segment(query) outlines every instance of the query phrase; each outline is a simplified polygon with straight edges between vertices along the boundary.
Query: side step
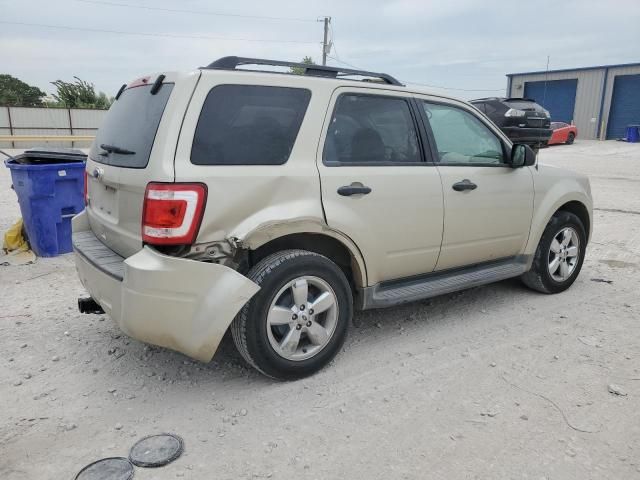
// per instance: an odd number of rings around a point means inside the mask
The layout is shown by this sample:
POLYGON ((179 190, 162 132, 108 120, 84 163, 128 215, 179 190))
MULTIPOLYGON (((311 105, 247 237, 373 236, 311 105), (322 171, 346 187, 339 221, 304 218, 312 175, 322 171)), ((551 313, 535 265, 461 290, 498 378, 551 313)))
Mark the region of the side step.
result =
POLYGON ((364 288, 361 293, 360 306, 363 309, 383 308, 425 299, 510 278, 516 277, 526 272, 529 267, 529 257, 524 255, 476 265, 470 267, 458 268, 405 279, 383 282, 371 287, 364 288))

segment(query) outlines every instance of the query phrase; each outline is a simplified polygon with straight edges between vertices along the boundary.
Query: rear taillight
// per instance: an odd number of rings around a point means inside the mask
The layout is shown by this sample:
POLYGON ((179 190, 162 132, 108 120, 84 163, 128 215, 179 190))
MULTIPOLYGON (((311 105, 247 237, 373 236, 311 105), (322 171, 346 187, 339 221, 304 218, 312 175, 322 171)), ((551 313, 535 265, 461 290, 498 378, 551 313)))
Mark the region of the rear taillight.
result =
POLYGON ((84 182, 83 191, 84 203, 86 207, 88 204, 88 175, 86 169, 84 172, 84 182))
POLYGON ((142 225, 142 238, 144 243, 156 245, 181 245, 194 243, 203 217, 207 191, 205 184, 193 183, 176 183, 172 184, 158 183, 149 183, 146 189, 143 208, 142 225))

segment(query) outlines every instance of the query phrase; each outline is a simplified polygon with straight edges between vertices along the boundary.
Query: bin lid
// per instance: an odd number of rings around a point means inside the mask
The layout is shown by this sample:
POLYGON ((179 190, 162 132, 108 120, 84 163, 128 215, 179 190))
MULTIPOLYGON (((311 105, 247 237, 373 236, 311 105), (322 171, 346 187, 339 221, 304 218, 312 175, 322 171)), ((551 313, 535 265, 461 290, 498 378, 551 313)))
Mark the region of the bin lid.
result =
POLYGON ((46 164, 51 164, 77 162, 85 162, 88 156, 79 149, 63 148, 58 148, 39 147, 27 150, 23 153, 10 158, 16 163, 25 165, 46 164))

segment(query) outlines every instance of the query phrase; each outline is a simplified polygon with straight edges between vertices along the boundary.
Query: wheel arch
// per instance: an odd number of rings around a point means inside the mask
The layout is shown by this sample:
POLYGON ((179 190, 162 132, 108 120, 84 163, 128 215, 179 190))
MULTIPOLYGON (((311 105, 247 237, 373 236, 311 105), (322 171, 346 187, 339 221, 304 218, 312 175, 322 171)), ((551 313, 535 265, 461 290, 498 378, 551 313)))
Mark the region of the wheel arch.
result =
POLYGON ((583 203, 579 201, 574 200, 566 203, 560 206, 554 213, 554 214, 560 211, 565 211, 573 214, 577 216, 583 224, 587 238, 588 239, 590 238, 591 230, 591 221, 588 209, 583 203))
POLYGON ((589 207, 587 202, 579 199, 565 199, 557 202, 549 208, 545 209, 534 216, 525 252, 533 258, 543 233, 552 217, 559 211, 563 211, 572 213, 578 217, 584 226, 587 237, 587 242, 590 240, 592 231, 592 219, 589 207))
POLYGON ((566 211, 574 214, 580 219, 584 226, 588 242, 591 236, 593 223, 592 214, 592 204, 590 195, 588 189, 588 185, 584 191, 581 183, 572 178, 567 181, 558 183, 546 193, 534 212, 528 243, 525 249, 525 254, 532 256, 534 255, 541 237, 552 216, 559 211, 566 211), (568 194, 563 192, 572 192, 568 194))
POLYGON ((260 235, 242 243, 249 247, 249 265, 254 265, 267 256, 276 252, 289 249, 301 249, 324 255, 338 265, 346 275, 354 291, 367 285, 366 268, 363 257, 355 244, 348 238, 335 231, 326 229, 321 232, 297 232, 282 234, 278 236, 268 236, 260 235))

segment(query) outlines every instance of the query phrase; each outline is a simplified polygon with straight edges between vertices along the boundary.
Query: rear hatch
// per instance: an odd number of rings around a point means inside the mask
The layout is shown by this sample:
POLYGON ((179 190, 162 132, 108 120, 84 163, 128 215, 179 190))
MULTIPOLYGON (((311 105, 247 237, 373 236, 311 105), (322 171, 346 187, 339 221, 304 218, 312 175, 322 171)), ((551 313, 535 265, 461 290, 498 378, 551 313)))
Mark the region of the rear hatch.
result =
POLYGON ((507 99, 503 102, 510 108, 516 110, 524 111, 525 113, 524 117, 517 117, 513 118, 513 123, 525 128, 549 128, 550 124, 550 117, 547 111, 533 100, 519 98, 514 99, 507 99))
POLYGON ((89 153, 87 163, 87 213, 92 231, 109 248, 124 257, 131 256, 142 248, 141 231, 141 220, 145 188, 150 181, 174 182, 174 154, 180 127, 190 98, 199 77, 199 71, 185 75, 170 73, 151 75, 130 83, 113 103, 98 132, 89 153))

